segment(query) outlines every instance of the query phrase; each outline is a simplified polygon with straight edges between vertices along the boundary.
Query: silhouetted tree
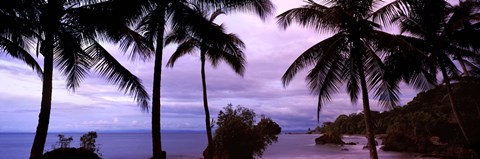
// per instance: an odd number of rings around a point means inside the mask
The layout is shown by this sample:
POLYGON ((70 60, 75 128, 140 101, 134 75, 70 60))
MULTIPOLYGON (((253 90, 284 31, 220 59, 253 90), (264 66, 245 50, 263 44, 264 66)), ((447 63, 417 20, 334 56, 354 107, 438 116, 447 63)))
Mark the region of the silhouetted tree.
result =
POLYGON ((208 37, 204 37, 196 35, 190 30, 184 30, 185 28, 177 29, 166 37, 166 44, 173 42, 180 43, 179 46, 168 61, 167 66, 172 67, 177 59, 184 55, 198 51, 200 52, 202 86, 203 94, 203 99, 205 115, 205 120, 209 151, 212 155, 214 146, 211 128, 210 115, 208 105, 207 88, 205 76, 205 63, 207 58, 215 68, 219 62, 224 61, 239 75, 243 75, 245 68, 245 60, 243 50, 245 46, 243 42, 235 35, 225 33, 222 25, 218 25, 213 22, 217 16, 223 14, 223 11, 219 10, 209 13, 209 9, 197 4, 192 7, 199 16, 202 16, 206 19, 203 21, 211 23, 210 30, 211 34, 208 34, 208 37), (210 18, 206 17, 210 14, 210 18), (213 41, 209 39, 215 39, 213 41))
POLYGON ((155 45, 155 53, 153 85, 152 102, 152 140, 153 158, 155 159, 164 158, 160 155, 162 151, 161 138, 161 124, 160 120, 161 96, 161 78, 164 37, 165 27, 169 24, 174 28, 178 27, 183 28, 190 28, 196 35, 209 34, 205 32, 204 27, 199 26, 197 18, 203 18, 200 16, 191 15, 196 12, 189 7, 190 3, 199 2, 203 2, 203 5, 213 7, 220 7, 228 11, 233 11, 237 10, 244 11, 255 11, 259 16, 264 17, 272 12, 273 6, 270 0, 200 0, 196 1, 190 0, 159 0, 155 1, 145 0, 138 0, 134 1, 128 0, 113 0, 116 7, 115 8, 120 11, 117 15, 133 22, 138 21, 137 29, 147 37, 152 44, 155 45))
POLYGON ((220 111, 217 122, 218 128, 216 129, 214 141, 215 143, 216 157, 224 159, 252 159, 257 156, 261 157, 264 151, 268 146, 277 141, 278 137, 277 136, 281 131, 279 125, 269 118, 262 115, 258 124, 255 120, 257 117, 253 110, 239 106, 235 110, 230 103, 224 110, 220 111))
POLYGON ((138 103, 143 109, 147 109, 149 97, 140 80, 119 63, 108 51, 101 46, 99 40, 115 42, 140 44, 135 46, 135 51, 141 51, 139 55, 148 56, 149 47, 142 44, 140 36, 133 32, 119 20, 114 18, 111 11, 98 1, 93 0, 66 1, 52 0, 48 1, 40 0, 32 0, 30 1, 19 1, 6 6, 15 8, 11 9, 2 6, 7 12, 0 12, 2 19, 9 20, 18 26, 13 27, 5 23, 0 31, 2 36, 1 40, 2 46, 9 54, 26 62, 37 70, 39 69, 27 54, 26 49, 29 43, 25 43, 26 39, 35 44, 37 55, 41 54, 44 58, 41 108, 39 116, 39 121, 31 151, 30 158, 37 159, 42 155, 48 130, 51 106, 53 65, 55 64, 66 78, 67 88, 75 90, 91 68, 95 69, 99 74, 111 83, 119 85, 119 89, 133 96, 138 103))
MULTIPOLYGON (((462 2, 457 6, 453 6, 446 1, 442 0, 396 0, 386 7, 393 11, 397 12, 397 15, 393 17, 392 22, 399 23, 402 33, 406 33, 404 39, 414 45, 425 53, 435 69, 432 73, 437 74, 436 70, 440 70, 447 92, 453 114, 467 143, 470 142, 461 116, 452 91, 451 80, 460 76, 460 72, 452 59, 458 59, 463 67, 467 63, 471 66, 479 65, 468 61, 468 60, 479 61, 480 57, 476 52, 478 49, 478 40, 470 40, 465 38, 465 34, 471 34, 467 36, 480 35, 478 31, 472 28, 471 22, 476 22, 474 20, 478 13, 479 1, 466 1, 462 2)), ((468 70, 464 68, 464 73, 468 74, 468 70)))
MULTIPOLYGON (((396 75, 383 63, 382 59, 389 59, 388 56, 398 55, 402 55, 409 52, 418 52, 415 48, 396 36, 380 31, 380 26, 369 19, 374 13, 373 6, 381 1, 369 0, 362 1, 354 0, 326 0, 324 5, 308 0, 306 5, 297 8, 291 9, 277 16, 279 25, 284 28, 288 27, 294 22, 319 32, 332 32, 334 35, 314 45, 301 54, 286 71, 282 78, 284 85, 288 84, 298 72, 309 67, 312 67, 306 78, 310 89, 312 93, 318 95, 317 118, 324 102, 330 100, 331 94, 337 92, 339 87, 345 83, 352 102, 356 103, 358 99, 358 94, 361 92, 363 104, 363 111, 371 159, 378 159, 377 155, 374 137, 373 123, 370 111, 369 96, 368 89, 373 90, 375 96, 379 98, 380 104, 387 106, 393 107, 397 105, 399 98, 398 98, 400 75, 396 75)), ((415 77, 412 81, 418 82, 424 84, 425 81, 418 81, 415 77)), ((418 73, 408 77, 420 75, 418 73)))

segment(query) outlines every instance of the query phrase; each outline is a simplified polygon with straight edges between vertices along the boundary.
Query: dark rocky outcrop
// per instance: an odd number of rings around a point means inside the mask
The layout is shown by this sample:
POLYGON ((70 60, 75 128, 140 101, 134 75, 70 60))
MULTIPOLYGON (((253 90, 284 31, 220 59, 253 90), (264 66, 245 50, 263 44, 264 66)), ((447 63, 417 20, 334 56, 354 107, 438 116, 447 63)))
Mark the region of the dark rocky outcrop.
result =
POLYGON ((346 142, 342 141, 341 135, 334 134, 328 133, 326 134, 324 134, 319 137, 315 139, 315 143, 321 145, 325 144, 329 144, 344 145, 345 143, 346 142))
POLYGON ((42 159, 101 159, 96 153, 90 150, 87 150, 83 148, 59 148, 45 153, 42 157, 42 159))

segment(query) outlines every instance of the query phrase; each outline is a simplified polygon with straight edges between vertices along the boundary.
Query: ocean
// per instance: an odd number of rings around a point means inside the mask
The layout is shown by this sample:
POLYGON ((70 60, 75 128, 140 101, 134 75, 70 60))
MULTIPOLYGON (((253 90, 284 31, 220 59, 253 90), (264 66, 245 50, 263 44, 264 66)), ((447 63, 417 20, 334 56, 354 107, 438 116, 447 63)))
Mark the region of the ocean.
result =
MULTIPOLYGON (((314 140, 319 134, 281 134, 277 142, 267 148, 262 157, 264 159, 369 159, 369 154, 368 150, 363 148, 367 141, 365 137, 361 136, 344 136, 344 142, 355 142, 360 144, 354 145, 339 146, 333 145, 315 145, 314 140)), ((104 159, 148 159, 151 155, 151 135, 147 133, 98 133, 97 144, 104 159)), ((162 136, 162 145, 167 152, 167 159, 197 159, 202 158, 202 153, 207 143, 205 134, 201 133, 164 133, 162 136)), ((28 158, 34 134, 30 133, 0 133, 0 159, 26 159, 28 158)), ((379 158, 386 159, 402 159, 417 158, 419 154, 393 152, 387 152, 380 150, 378 145, 378 150, 379 158)), ((57 134, 53 133, 48 135, 45 149, 50 151, 58 139, 57 134)), ((79 147, 79 139, 82 133, 64 133, 66 137, 73 136, 73 140, 70 147, 79 147)), ((379 144, 382 141, 378 140, 379 144)))

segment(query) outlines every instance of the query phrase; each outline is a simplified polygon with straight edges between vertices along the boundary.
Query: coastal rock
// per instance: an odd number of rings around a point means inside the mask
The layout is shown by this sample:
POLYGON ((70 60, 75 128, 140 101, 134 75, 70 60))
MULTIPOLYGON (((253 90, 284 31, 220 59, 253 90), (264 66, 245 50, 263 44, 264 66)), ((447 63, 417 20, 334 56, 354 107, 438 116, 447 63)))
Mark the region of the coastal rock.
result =
POLYGON ((315 143, 318 144, 322 145, 325 144, 332 144, 343 145, 345 144, 344 140, 343 142, 340 135, 326 134, 325 134, 315 139, 315 143))
POLYGON ((42 157, 42 159, 101 159, 96 153, 90 150, 87 150, 83 148, 60 148, 45 153, 42 157))

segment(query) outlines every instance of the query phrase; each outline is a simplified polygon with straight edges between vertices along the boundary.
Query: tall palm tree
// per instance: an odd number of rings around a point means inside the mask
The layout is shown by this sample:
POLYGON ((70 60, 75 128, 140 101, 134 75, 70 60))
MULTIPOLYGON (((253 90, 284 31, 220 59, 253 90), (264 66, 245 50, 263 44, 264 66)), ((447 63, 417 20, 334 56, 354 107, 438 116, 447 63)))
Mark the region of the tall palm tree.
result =
MULTIPOLYGON (((402 33, 406 33, 405 40, 411 43, 426 53, 429 59, 440 72, 443 78, 453 114, 459 126, 460 131, 465 139, 466 143, 470 145, 470 140, 457 106, 451 84, 451 79, 456 78, 460 76, 460 72, 453 61, 454 57, 463 63, 467 63, 471 66, 477 65, 468 61, 468 59, 479 62, 480 56, 475 52, 478 48, 478 42, 465 39, 461 35, 467 33, 471 35, 478 35, 478 30, 462 30, 462 28, 468 29, 470 20, 478 16, 475 7, 478 7, 478 2, 471 1, 461 2, 459 6, 453 6, 446 1, 442 0, 398 0, 391 3, 391 5, 384 7, 398 14, 391 19, 394 22, 399 23, 402 33)), ((469 72, 465 68, 465 73, 469 72)), ((435 70, 434 74, 438 73, 435 70)))
MULTIPOLYGON (((39 121, 31 151, 30 158, 35 159, 40 158, 43 152, 47 135, 50 116, 52 93, 52 80, 54 63, 58 67, 63 76, 67 76, 66 80, 67 88, 74 90, 79 87, 80 83, 87 74, 90 69, 94 69, 111 83, 118 85, 120 90, 133 96, 142 109, 147 110, 149 97, 142 84, 140 79, 135 76, 124 67, 107 51, 102 46, 98 40, 116 42, 121 42, 121 44, 135 44, 131 49, 139 52, 141 56, 148 56, 150 48, 140 36, 132 31, 120 21, 115 20, 111 11, 95 0, 81 0, 71 1, 51 0, 47 1, 41 0, 18 1, 23 8, 16 10, 18 14, 3 14, 15 21, 19 28, 14 28, 2 29, 2 45, 10 55, 22 59, 39 71, 39 67, 34 64, 25 49, 19 49, 28 47, 18 39, 28 39, 36 43, 37 55, 41 54, 44 58, 41 108, 39 116, 39 121)), ((131 47, 124 47, 125 51, 131 47)))
POLYGON ((173 42, 180 43, 178 47, 169 60, 167 64, 168 67, 173 67, 176 60, 181 57, 187 54, 199 51, 201 64, 201 72, 204 108, 205 114, 205 121, 207 134, 208 144, 207 148, 208 152, 207 158, 211 158, 213 155, 215 146, 213 141, 212 132, 212 125, 210 122, 210 114, 208 106, 207 91, 205 75, 205 63, 207 58, 211 63, 213 67, 217 66, 220 61, 225 61, 238 74, 243 76, 245 68, 245 60, 243 50, 245 46, 243 42, 234 34, 226 34, 222 25, 218 25, 214 23, 215 18, 224 13, 222 10, 217 10, 211 13, 208 19, 209 9, 198 4, 192 6, 198 15, 204 17, 204 21, 211 25, 212 30, 212 34, 208 34, 209 37, 200 37, 194 34, 189 30, 180 29, 175 30, 166 37, 166 44, 173 42), (216 41, 210 41, 214 39, 216 41))
POLYGON ((321 32, 332 32, 334 35, 312 46, 301 54, 286 71, 282 78, 284 85, 288 84, 299 71, 312 67, 306 78, 309 87, 312 93, 318 95, 317 118, 324 102, 329 101, 332 93, 338 92, 340 86, 345 83, 352 103, 356 103, 361 92, 363 107, 370 158, 378 159, 375 143, 373 125, 370 111, 369 94, 368 89, 372 90, 374 95, 379 98, 379 103, 385 106, 392 107, 397 106, 400 79, 405 78, 407 82, 419 88, 430 86, 429 78, 418 78, 429 76, 424 72, 413 72, 417 69, 424 67, 418 63, 400 59, 395 61, 391 57, 403 57, 407 55, 412 56, 410 52, 419 52, 415 47, 396 36, 380 31, 380 26, 369 19, 375 12, 373 6, 381 1, 367 0, 325 0, 325 5, 309 0, 306 5, 289 10, 277 16, 279 26, 285 28, 296 22, 305 27, 321 32), (415 69, 392 69, 394 62, 411 63, 415 69), (399 71, 405 72, 398 75, 399 71))
POLYGON ((135 1, 127 0, 112 0, 116 7, 115 8, 119 11, 117 15, 129 21, 138 21, 137 29, 146 36, 155 47, 155 52, 152 103, 152 144, 153 158, 156 159, 163 158, 162 154, 161 135, 160 127, 161 128, 160 114, 161 110, 161 80, 163 48, 165 27, 169 24, 173 27, 178 27, 189 28, 196 35, 208 34, 208 31, 203 30, 205 27, 197 27, 195 18, 203 18, 196 16, 191 17, 189 13, 196 13, 189 6, 190 3, 201 2, 205 5, 215 8, 216 7, 221 7, 228 11, 253 11, 263 18, 270 14, 273 10, 273 4, 268 0, 188 0, 157 0, 153 1, 149 0, 139 0, 135 1))

